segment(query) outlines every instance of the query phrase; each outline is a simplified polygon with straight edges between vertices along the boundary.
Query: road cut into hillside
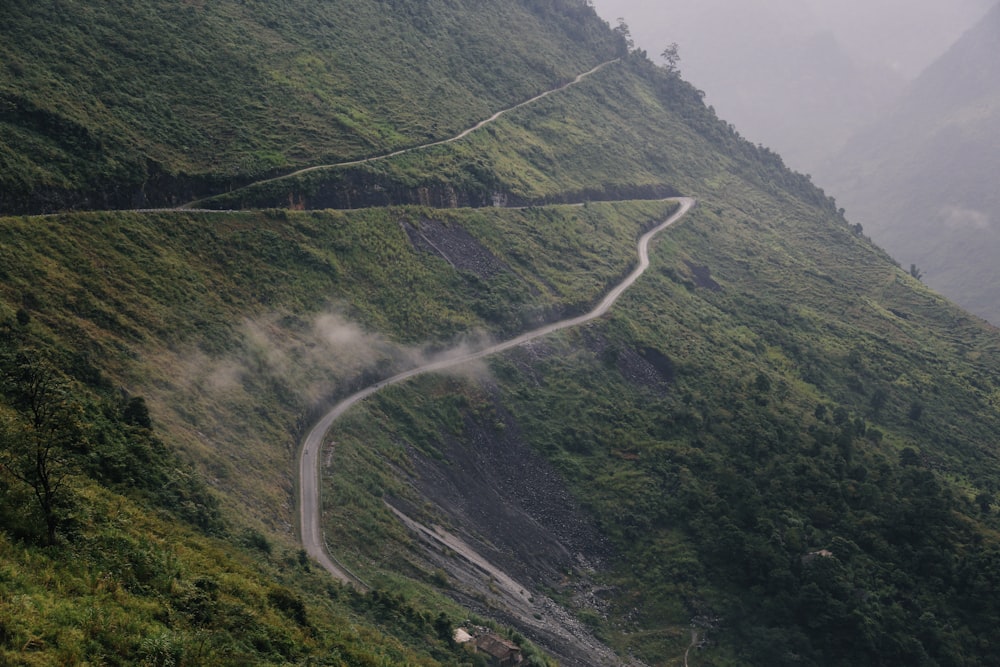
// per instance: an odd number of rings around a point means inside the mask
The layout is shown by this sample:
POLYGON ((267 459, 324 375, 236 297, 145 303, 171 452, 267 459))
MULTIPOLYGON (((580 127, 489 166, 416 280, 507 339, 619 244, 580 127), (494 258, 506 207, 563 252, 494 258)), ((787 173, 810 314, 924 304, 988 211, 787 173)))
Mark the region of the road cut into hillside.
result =
MULTIPOLYGON (((587 78, 620 60, 616 58, 602 63, 578 75, 572 80, 543 92, 519 103, 498 111, 489 117, 451 137, 386 153, 344 162, 310 166, 282 175, 253 182, 239 188, 243 190, 268 183, 292 178, 317 171, 355 166, 384 160, 420 150, 454 143, 482 128, 493 123, 503 116, 521 108, 538 102, 555 93, 562 91, 578 84, 587 78)), ((210 196, 181 205, 179 209, 192 209, 197 203, 209 200, 210 196)))
POLYGON ((384 388, 423 374, 441 371, 500 353, 546 335, 565 329, 582 325, 605 315, 619 298, 649 267, 648 248, 653 237, 685 216, 695 203, 694 198, 670 198, 681 205, 671 216, 642 235, 637 245, 638 265, 588 313, 548 324, 506 341, 469 353, 444 358, 403 372, 375 383, 335 404, 311 429, 304 440, 300 451, 298 471, 299 491, 299 526, 304 550, 332 575, 343 582, 364 588, 363 582, 332 557, 327 547, 321 524, 322 511, 320 488, 320 457, 326 435, 335 421, 354 405, 384 388))

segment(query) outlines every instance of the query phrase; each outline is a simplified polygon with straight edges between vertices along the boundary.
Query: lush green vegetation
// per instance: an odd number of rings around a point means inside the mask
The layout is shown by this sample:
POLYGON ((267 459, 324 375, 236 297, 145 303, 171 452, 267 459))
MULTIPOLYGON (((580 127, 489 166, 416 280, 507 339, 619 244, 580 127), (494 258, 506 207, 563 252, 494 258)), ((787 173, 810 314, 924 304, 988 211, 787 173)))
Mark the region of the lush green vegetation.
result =
POLYGON ((593 303, 611 281, 625 273, 633 259, 619 238, 630 237, 669 207, 652 202, 579 208, 451 212, 413 209, 302 213, 278 211, 229 215, 189 213, 93 213, 30 219, 5 219, 0 232, 4 250, 2 292, 7 320, 28 319, 11 330, 31 338, 29 347, 54 348, 63 356, 56 365, 109 387, 124 385, 142 395, 159 418, 244 511, 275 527, 290 522, 291 456, 302 420, 314 401, 341 391, 379 367, 406 361, 400 343, 447 342, 477 329, 503 335, 593 303), (455 272, 444 258, 414 249, 402 225, 432 221, 476 231, 484 253, 495 251, 503 270, 487 282, 471 271, 455 272), (355 339, 347 354, 325 340, 330 335, 350 335, 355 339), (567 257, 540 270, 527 259, 549 253, 567 257), (386 333, 395 343, 365 331, 386 333), (218 450, 218 440, 228 440, 228 449, 218 450))
POLYGON ((617 42, 590 8, 572 1, 495 3, 389 0, 370 2, 303 0, 281 4, 227 0, 220 2, 5 2, 0 14, 0 212, 174 204, 298 166, 343 161, 450 136, 499 110, 547 89, 614 55, 617 42))
POLYGON ((727 178, 745 179, 767 192, 790 191, 827 209, 835 205, 804 176, 788 171, 777 154, 744 141, 734 128, 720 121, 703 103, 699 90, 634 53, 623 62, 611 65, 580 84, 510 114, 456 143, 418 150, 397 157, 353 167, 332 168, 253 186, 198 203, 216 208, 287 206, 348 208, 361 205, 383 205, 398 200, 439 205, 490 205, 495 194, 503 195, 509 205, 591 200, 662 197, 681 192, 704 194, 706 189, 725 188, 727 178))
POLYGON ((405 570, 405 534, 378 500, 381 496, 411 497, 412 489, 393 480, 399 469, 411 470, 413 450, 438 459, 446 441, 518 429, 562 472, 622 555, 608 581, 623 592, 609 623, 599 625, 608 641, 653 660, 683 653, 690 618, 717 619, 708 635, 724 646, 699 656, 700 664, 990 664, 998 658, 979 639, 990 636, 999 612, 990 594, 995 582, 997 465, 991 435, 997 429, 996 333, 933 296, 835 217, 816 227, 787 207, 755 194, 762 215, 751 220, 731 205, 709 201, 658 245, 656 270, 627 296, 613 318, 586 331, 561 334, 528 364, 516 352, 494 362, 491 383, 426 380, 386 395, 336 428, 337 462, 328 492, 338 538, 347 542, 342 555, 392 571, 405 570), (650 348, 666 361, 659 383, 644 385, 625 375, 620 359, 650 348), (489 384, 503 387, 499 405, 489 384))
MULTIPOLYGON (((1000 391, 997 332, 928 292, 846 222, 823 192, 716 118, 693 87, 636 53, 579 85, 517 111, 462 141, 347 170, 321 171, 232 192, 212 205, 317 207, 340 202, 483 204, 498 193, 528 208, 439 209, 394 205, 358 211, 96 212, 0 219, 0 519, 0 646, 5 661, 38 664, 90 661, 129 664, 477 664, 447 641, 451 626, 468 615, 440 592, 456 593, 446 575, 424 566, 418 547, 382 501, 398 498, 446 525, 451 515, 420 497, 417 470, 454 465, 455 442, 493 446, 514 436, 556 472, 557 482, 607 540, 594 573, 571 572, 545 592, 574 609, 609 645, 655 664, 678 664, 695 618, 710 642, 696 664, 995 664, 998 463, 995 450, 1000 391), (331 399, 453 345, 512 334, 592 305, 634 262, 634 238, 672 208, 665 201, 596 202, 681 192, 699 197, 699 207, 655 244, 653 267, 606 319, 490 361, 488 374, 425 378, 384 392, 337 423, 325 495, 336 554, 377 588, 365 596, 332 584, 305 560, 294 541, 294 455, 300 433, 331 399), (607 593, 601 606, 580 606, 572 586, 591 580, 607 593)), ((7 209, 126 204, 143 185, 153 199, 217 191, 300 165, 331 162, 440 138, 616 54, 624 36, 603 28, 584 3, 325 2, 300 1, 282 6, 252 2, 150 4, 6 3, 0 46, 0 174, 7 209)))
POLYGON ((251 532, 225 540, 210 539, 79 478, 73 484, 76 509, 72 534, 53 547, 40 547, 0 536, 2 567, 2 637, 0 655, 6 665, 31 665, 99 663, 117 665, 234 665, 302 663, 332 665, 412 664, 417 665, 462 664, 464 653, 455 651, 441 635, 453 625, 454 611, 446 615, 381 592, 364 595, 331 584, 325 573, 315 572, 297 552, 276 548, 261 534, 251 532))
POLYGON ((397 580, 384 581, 393 595, 351 596, 337 587, 319 586, 301 564, 290 533, 294 439, 315 402, 419 353, 402 342, 450 341, 475 328, 500 335, 591 304, 633 263, 632 250, 622 242, 672 208, 661 201, 528 210, 439 211, 401 208, 344 213, 275 211, 237 214, 105 212, 2 220, 3 407, 4 493, 1 511, 10 554, 25 546, 30 566, 15 558, 4 595, 30 601, 39 611, 27 618, 13 611, 6 647, 12 651, 28 640, 39 662, 117 655, 132 663, 164 651, 184 664, 303 660, 342 643, 345 664, 366 664, 358 656, 388 652, 390 662, 455 661, 438 640, 428 642, 442 609, 449 624, 461 617, 451 603, 397 580), (403 225, 418 228, 432 223, 474 231, 484 253, 493 253, 502 270, 488 283, 471 271, 456 272, 443 257, 413 247, 403 225), (52 504, 42 506, 26 473, 40 444, 57 447, 49 456, 55 487, 52 504), (106 635, 66 636, 59 623, 73 624, 84 609, 109 605, 106 635), (177 612, 191 595, 201 596, 197 623, 177 612), (343 347, 347 334, 358 338, 346 354, 323 340, 332 334, 343 347), (42 580, 56 581, 61 590, 85 592, 47 597, 42 580), (248 579, 247 587, 218 590, 220 578, 248 579), (338 629, 347 617, 365 629, 360 638, 338 629), (240 630, 226 618, 260 617, 260 624, 240 630), (299 612, 315 622, 314 632, 295 630, 299 612), (214 555, 236 544, 238 565, 214 555), (549 254, 566 258, 542 268, 532 259, 549 254), (275 603, 268 591, 271 578, 282 583, 275 603), (283 611, 294 616, 289 627, 275 621, 283 611), (45 393, 31 390, 40 378, 48 384, 45 393), (162 638, 163 647, 144 642, 149 636, 162 638), (417 648, 403 649, 385 633, 417 648), (365 331, 385 331, 395 342, 365 331), (207 632, 222 633, 206 645, 207 632))
POLYGON ((3 323, 0 351, 0 523, 0 660, 11 665, 75 664, 232 665, 302 663, 338 665, 403 664, 458 664, 466 655, 451 645, 451 628, 458 613, 448 605, 413 604, 399 593, 358 593, 330 583, 326 574, 313 571, 303 553, 242 523, 225 520, 216 497, 195 469, 160 440, 144 399, 119 392, 88 358, 60 349, 59 342, 23 307, 3 323))

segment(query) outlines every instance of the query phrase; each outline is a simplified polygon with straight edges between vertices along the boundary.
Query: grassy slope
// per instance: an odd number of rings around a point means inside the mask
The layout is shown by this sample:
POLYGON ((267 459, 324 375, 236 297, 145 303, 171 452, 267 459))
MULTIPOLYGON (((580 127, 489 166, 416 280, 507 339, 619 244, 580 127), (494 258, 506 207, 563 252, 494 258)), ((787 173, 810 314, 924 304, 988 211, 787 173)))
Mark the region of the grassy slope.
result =
MULTIPOLYGON (((184 457, 210 485, 223 506, 221 536, 232 543, 273 543, 273 557, 250 550, 239 570, 255 591, 288 559, 295 560, 291 479, 296 438, 316 400, 345 391, 368 373, 382 373, 421 352, 403 343, 433 340, 448 342, 467 331, 521 329, 558 311, 578 310, 594 301, 631 263, 630 249, 621 241, 666 213, 663 202, 547 210, 435 211, 417 208, 351 212, 206 214, 202 213, 93 213, 2 220, 2 314, 9 346, 25 337, 31 347, 63 358, 66 371, 102 391, 121 386, 147 399, 157 428, 184 457), (419 224, 430 219, 470 229, 505 262, 504 272, 488 283, 410 245, 401 223, 419 224), (539 268, 536 258, 551 254, 567 259, 539 268), (17 324, 17 310, 27 315, 27 324, 17 324)), ((29 553, 61 588, 86 587, 80 580, 101 579, 101 558, 138 568, 132 549, 144 549, 155 562, 178 562, 178 572, 158 570, 133 586, 141 593, 111 599, 96 584, 69 599, 48 598, 14 558, 5 594, 35 600, 39 613, 19 618, 6 637, 9 650, 36 635, 39 662, 75 655, 93 659, 114 650, 131 660, 159 648, 142 645, 141 637, 156 636, 189 664, 254 662, 272 654, 272 645, 252 633, 279 633, 288 658, 298 660, 342 642, 344 654, 390 652, 389 662, 444 659, 432 622, 443 608, 454 621, 458 616, 451 604, 417 589, 387 610, 377 599, 348 597, 331 604, 325 591, 291 569, 281 580, 316 618, 317 634, 308 640, 267 616, 244 634, 219 621, 211 628, 226 633, 213 648, 198 647, 205 625, 168 615, 183 606, 197 580, 217 581, 234 566, 208 555, 221 544, 190 535, 192 550, 179 552, 168 546, 191 531, 167 520, 121 528, 101 520, 104 505, 125 500, 93 500, 96 490, 82 476, 75 497, 89 517, 63 548, 29 553), (134 620, 100 636, 64 637, 58 618, 74 618, 92 603, 113 616, 128 614, 134 620), (363 636, 341 638, 342 616, 360 613, 363 636), (58 567, 67 550, 77 554, 81 570, 58 567), (417 622, 407 625, 396 618, 414 603, 417 622), (417 648, 406 650, 384 631, 417 648)), ((211 599, 211 604, 260 604, 261 595, 241 589, 211 599)), ((128 587, 127 574, 115 571, 107 585, 128 587)), ((141 515, 142 509, 126 504, 127 511, 141 515)))
MULTIPOLYGON (((721 122, 703 104, 695 88, 656 71, 650 62, 635 58, 605 68, 578 85, 512 113, 460 141, 361 166, 324 170, 241 189, 198 204, 218 208, 286 206, 291 202, 306 207, 351 206, 362 200, 376 203, 388 196, 420 202, 423 192, 457 192, 459 201, 479 205, 490 202, 493 193, 507 194, 509 203, 542 203, 554 201, 662 196, 680 190, 703 193, 707 184, 719 187, 728 173, 735 172, 767 191, 787 188, 820 205, 828 204, 803 176, 786 171, 778 156, 743 142, 735 131, 721 122)), ((447 205, 448 196, 430 197, 447 205)))
POLYGON ((261 174, 362 156, 449 136, 498 110, 548 88, 614 55, 614 42, 592 10, 569 3, 416 3, 403 0, 365 3, 305 1, 282 3, 226 1, 222 2, 160 3, 11 2, 0 9, 0 106, 2 187, 0 210, 21 212, 70 206, 101 207, 181 201, 261 174))
POLYGON ((624 274, 630 259, 618 236, 633 236, 664 204, 637 204, 618 214, 606 204, 585 210, 447 212, 424 209, 391 209, 353 212, 209 214, 189 213, 86 213, 44 218, 3 220, 4 314, 12 322, 17 308, 26 309, 45 344, 67 350, 73 359, 96 359, 116 383, 140 389, 190 445, 217 483, 247 503, 240 510, 263 516, 276 527, 290 522, 290 458, 301 421, 313 403, 374 370, 366 365, 400 363, 420 349, 402 344, 449 340, 480 330, 501 334, 521 330, 556 311, 577 310, 594 301, 614 277, 624 274), (413 249, 400 223, 433 219, 477 229, 485 248, 496 247, 508 269, 489 284, 470 273, 456 273, 445 261, 413 249), (360 359, 348 359, 323 339, 338 332, 355 336, 360 359), (568 257, 540 271, 523 263, 548 252, 568 257), (254 406, 259 401, 274 405, 265 413, 254 406), (587 241, 575 228, 586 221, 587 241), (216 431, 229 443, 220 451, 216 431), (240 413, 240 427, 225 423, 240 413), (333 334, 322 330, 325 324, 340 327, 333 334))
MULTIPOLYGON (((703 199, 692 219, 666 235, 667 260, 623 302, 614 319, 594 335, 623 350, 653 347, 674 361, 677 378, 668 398, 657 399, 608 368, 607 352, 587 351, 587 338, 567 333, 563 355, 527 374, 517 363, 496 362, 494 371, 506 393, 503 404, 538 449, 556 461, 621 550, 621 607, 616 621, 639 614, 635 625, 608 625, 608 638, 656 660, 681 653, 691 615, 722 615, 732 645, 714 659, 750 662, 841 659, 870 663, 882 659, 990 660, 988 651, 965 648, 972 637, 988 631, 996 612, 983 608, 982 581, 968 575, 995 556, 994 519, 979 508, 991 504, 999 470, 991 434, 996 430, 996 330, 952 307, 907 276, 886 255, 858 236, 806 182, 784 174, 787 189, 779 188, 768 159, 685 104, 666 116, 649 83, 618 78, 606 86, 630 90, 631 120, 649 119, 640 132, 614 126, 622 148, 593 161, 550 160, 536 194, 565 172, 644 177, 629 167, 648 139, 660 162, 679 161, 669 181, 703 199), (832 573, 819 574, 802 565, 805 554, 825 547, 839 554, 832 573), (694 267, 707 266, 722 290, 699 289, 694 267), (930 638, 920 645, 907 632, 924 612, 930 638), (940 567, 940 580, 926 577, 940 567)), ((497 410, 488 391, 444 385, 418 393, 459 393, 436 410, 418 395, 381 399, 369 416, 338 431, 338 465, 330 486, 339 526, 351 515, 372 513, 353 537, 358 563, 384 562, 398 568, 398 553, 366 536, 393 534, 392 520, 368 494, 407 493, 378 462, 383 459, 405 467, 405 442, 432 454, 442 439, 466 434, 456 408, 489 432, 497 410), (391 415, 410 415, 401 427, 391 415), (386 449, 365 453, 374 441, 386 449)), ((568 105, 556 113, 545 145, 519 129, 521 142, 499 142, 498 159, 521 159, 511 173, 535 167, 530 146, 546 145, 552 155, 564 146, 555 138, 608 112, 591 97, 591 105, 568 105)))
POLYGON ((293 550, 273 548, 271 542, 259 534, 248 533, 255 548, 234 545, 234 540, 210 539, 125 498, 87 483, 78 483, 73 490, 79 505, 76 532, 70 543, 43 549, 0 537, 3 640, 0 646, 0 660, 9 665, 91 664, 126 665, 236 665, 301 663, 336 665, 405 664, 423 665, 456 664, 462 658, 437 637, 433 624, 438 612, 390 599, 387 605, 331 584, 327 575, 311 569, 293 550))
POLYGON ((385 494, 416 498, 394 477, 411 466, 408 446, 433 457, 447 439, 470 441, 483 433, 517 429, 559 468, 619 551, 615 572, 607 578, 622 594, 602 631, 611 642, 655 662, 682 654, 692 616, 722 617, 722 631, 709 634, 725 648, 699 658, 712 664, 874 664, 881 660, 966 660, 989 665, 989 649, 969 643, 990 633, 996 612, 988 601, 989 562, 996 557, 996 517, 979 509, 981 492, 991 499, 1000 472, 991 434, 997 429, 996 332, 932 295, 835 220, 817 228, 815 214, 747 192, 750 199, 706 200, 691 219, 658 244, 654 269, 607 322, 559 337, 528 365, 516 353, 494 363, 491 382, 422 381, 409 390, 396 390, 346 420, 331 437, 338 444, 329 489, 331 525, 340 554, 372 576, 403 570, 407 540, 377 499, 385 494), (666 396, 632 382, 617 368, 618 356, 651 347, 672 360, 674 377, 666 396), (824 548, 835 552, 828 572, 804 564, 805 554, 824 548), (691 266, 708 266, 721 291, 699 288, 691 266), (928 629, 921 647, 907 629, 921 624, 928 629), (748 215, 732 205, 753 203, 758 212, 748 215))

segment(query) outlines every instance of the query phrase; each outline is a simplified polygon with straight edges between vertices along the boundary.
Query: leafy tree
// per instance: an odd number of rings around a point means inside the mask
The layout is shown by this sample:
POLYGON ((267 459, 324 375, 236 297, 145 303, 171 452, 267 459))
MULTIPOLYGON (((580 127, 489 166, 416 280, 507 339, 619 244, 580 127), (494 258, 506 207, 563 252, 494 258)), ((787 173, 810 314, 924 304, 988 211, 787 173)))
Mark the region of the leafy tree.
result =
POLYGON ((833 420, 835 424, 839 426, 845 424, 849 420, 850 416, 849 412, 842 406, 839 406, 833 410, 833 420))
POLYGON ((620 43, 619 51, 622 56, 627 55, 634 47, 634 40, 632 39, 629 27, 623 18, 619 17, 617 20, 617 25, 612 31, 620 43))
POLYGON ((872 416, 877 418, 886 404, 889 397, 888 393, 885 389, 880 387, 875 390, 872 395, 870 401, 871 412, 872 416))
POLYGON ((993 495, 987 492, 981 492, 976 496, 975 501, 983 514, 988 514, 994 501, 993 495))
POLYGON ((665 68, 668 73, 679 76, 680 72, 678 65, 681 59, 679 52, 679 47, 677 43, 673 42, 667 46, 661 54, 661 56, 666 62, 665 68))
POLYGON ((152 422, 147 405, 144 398, 136 396, 129 399, 123 411, 123 418, 126 423, 143 428, 148 429, 152 429, 152 422))
POLYGON ((439 639, 446 642, 450 643, 454 641, 454 633, 451 621, 444 612, 440 612, 434 622, 434 627, 439 639))
POLYGON ((0 469, 8 476, 30 487, 42 513, 46 527, 46 539, 49 544, 53 543, 68 500, 67 481, 71 473, 70 458, 71 448, 79 446, 84 438, 80 419, 82 408, 72 397, 70 380, 49 361, 29 353, 20 353, 4 378, 4 391, 18 410, 8 412, 0 426, 0 469))
POLYGON ((753 386, 756 391, 760 393, 765 393, 770 392, 772 385, 770 378, 762 372, 758 372, 754 381, 753 386))
POLYGON ((905 467, 908 466, 916 466, 920 465, 920 458, 917 452, 911 447, 905 447, 900 454, 900 465, 905 467))

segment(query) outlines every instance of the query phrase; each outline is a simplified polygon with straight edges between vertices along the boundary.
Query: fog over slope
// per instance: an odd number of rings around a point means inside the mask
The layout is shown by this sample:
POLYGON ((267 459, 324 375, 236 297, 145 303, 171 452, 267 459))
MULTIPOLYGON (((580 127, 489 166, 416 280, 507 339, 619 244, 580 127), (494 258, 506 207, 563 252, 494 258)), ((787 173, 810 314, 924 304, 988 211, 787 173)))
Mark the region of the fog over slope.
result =
POLYGON ((996 6, 982 21, 908 87, 896 106, 876 123, 859 133, 820 175, 821 183, 845 206, 852 221, 862 223, 867 231, 905 265, 916 264, 927 283, 958 303, 993 322, 1000 324, 1000 268, 995 261, 1000 254, 1000 201, 995 178, 1000 169, 1000 25, 1000 5, 996 6))
POLYGON ((931 63, 990 8, 991 0, 952 0, 948 2, 906 2, 899 0, 824 2, 817 0, 677 0, 669 3, 652 0, 595 0, 596 9, 613 24, 620 16, 629 26, 636 44, 655 56, 669 43, 679 43, 683 76, 705 91, 707 101, 751 141, 762 143, 781 153, 792 168, 811 173, 831 153, 839 149, 852 133, 871 122, 902 90, 906 83, 931 63))

